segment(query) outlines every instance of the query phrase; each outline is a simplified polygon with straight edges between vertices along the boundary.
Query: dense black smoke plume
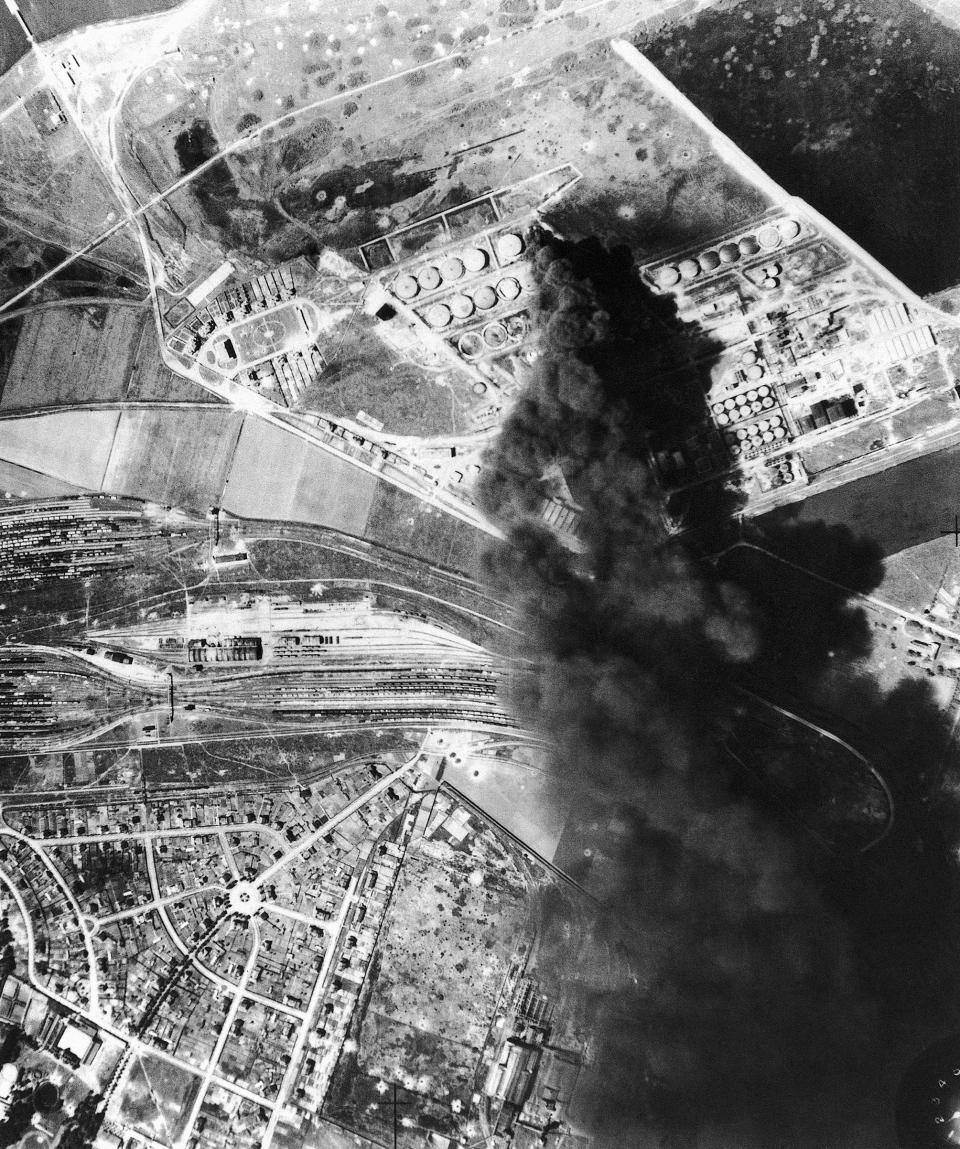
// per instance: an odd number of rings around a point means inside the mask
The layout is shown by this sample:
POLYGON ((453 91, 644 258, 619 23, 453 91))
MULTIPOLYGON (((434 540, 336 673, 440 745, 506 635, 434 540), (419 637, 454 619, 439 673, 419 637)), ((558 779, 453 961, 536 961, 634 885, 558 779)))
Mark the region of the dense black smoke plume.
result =
MULTIPOLYGON (((582 1094, 581 1115, 605 1146, 876 1149, 895 1144, 890 1106, 898 1072, 921 1044, 957 1022, 948 968, 957 961, 960 904, 943 860, 956 839, 952 825, 938 838, 945 807, 930 805, 944 750, 942 721, 922 689, 885 697, 851 667, 869 645, 865 622, 827 583, 779 604, 768 577, 703 561, 704 545, 715 550, 734 506, 710 506, 713 538, 670 535, 643 448, 650 434, 693 426, 703 415, 702 373, 714 349, 641 286, 625 253, 552 242, 534 256, 541 292, 542 355, 488 462, 482 493, 485 510, 504 524, 509 538, 488 555, 489 576, 522 610, 532 668, 518 679, 512 701, 524 723, 552 736, 557 800, 590 805, 596 830, 587 874, 605 906, 596 940, 616 961, 584 962, 564 974, 599 1027, 597 1062, 582 1094), (781 690, 823 694, 829 666, 830 693, 870 728, 885 733, 884 759, 902 806, 896 833, 872 855, 838 857, 815 846, 741 776, 722 749, 741 705, 733 686, 775 680, 781 690), (542 526, 535 513, 558 463, 583 511, 583 554, 571 554, 542 526), (922 730, 921 763, 902 756, 922 730), (937 874, 935 896, 924 883, 937 874)), ((826 575, 856 574, 867 590, 878 569, 876 549, 835 530, 804 539, 786 527, 777 545, 819 555, 826 575)))

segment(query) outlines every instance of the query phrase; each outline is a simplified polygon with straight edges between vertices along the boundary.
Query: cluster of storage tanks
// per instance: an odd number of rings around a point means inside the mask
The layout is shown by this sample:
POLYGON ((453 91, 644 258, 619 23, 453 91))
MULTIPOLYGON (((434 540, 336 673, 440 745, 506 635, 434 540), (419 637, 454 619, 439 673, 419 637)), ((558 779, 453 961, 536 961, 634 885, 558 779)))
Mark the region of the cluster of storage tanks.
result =
MULTIPOLYGON (((433 254, 431 261, 403 269, 386 287, 396 299, 413 308, 421 320, 444 337, 464 360, 476 360, 509 348, 521 342, 529 332, 529 314, 513 309, 527 290, 526 280, 510 265, 518 263, 527 247, 520 231, 505 231, 495 235, 475 236, 461 248, 433 254), (508 307, 513 314, 503 314, 508 307)), ((477 381, 473 389, 478 395, 486 391, 486 384, 477 381)))
POLYGON ((716 248, 705 251, 696 257, 687 257, 675 263, 667 264, 657 269, 654 275, 655 282, 661 289, 671 289, 685 281, 693 281, 701 276, 724 270, 744 259, 748 259, 764 251, 771 251, 798 238, 802 230, 799 221, 792 219, 785 219, 774 223, 765 224, 756 231, 725 243, 716 248))
POLYGON ((762 418, 756 421, 742 425, 735 430, 726 432, 725 437, 731 457, 737 458, 742 456, 749 457, 776 449, 784 444, 788 437, 788 433, 783 416, 779 414, 772 414, 767 418, 762 418))
POLYGON ((792 457, 784 456, 776 459, 768 460, 766 464, 767 469, 763 486, 769 491, 794 482, 798 477, 792 457))
MULTIPOLYGON (((425 306, 417 312, 432 329, 440 330, 482 315, 504 302, 509 303, 518 299, 522 291, 521 281, 515 276, 506 275, 496 280, 489 274, 478 282, 475 278, 486 272, 506 267, 520 258, 525 246, 521 235, 514 232, 505 232, 496 237, 489 248, 478 242, 452 253, 448 253, 434 263, 428 263, 400 274, 389 287, 395 297, 404 303, 413 306, 424 300, 425 306)), ((507 340, 507 331, 491 331, 487 344, 494 349, 507 340)))

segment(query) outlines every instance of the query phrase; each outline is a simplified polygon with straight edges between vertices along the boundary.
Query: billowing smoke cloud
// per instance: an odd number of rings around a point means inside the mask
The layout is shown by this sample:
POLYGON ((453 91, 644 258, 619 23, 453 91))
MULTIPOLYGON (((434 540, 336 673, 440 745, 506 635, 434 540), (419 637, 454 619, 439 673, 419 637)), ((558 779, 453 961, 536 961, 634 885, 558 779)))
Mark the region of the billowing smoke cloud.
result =
MULTIPOLYGON (((651 383, 653 367, 701 362, 710 348, 641 287, 626 256, 588 245, 550 243, 534 256, 541 289, 542 357, 487 462, 481 497, 509 534, 488 556, 489 576, 523 611, 531 669, 517 679, 512 702, 524 723, 551 736, 557 801, 590 803, 597 829, 588 879, 603 901, 596 952, 615 956, 562 972, 598 1028, 597 1061, 581 1093, 580 1115, 606 1146, 875 1149, 895 1145, 890 1100, 902 1063, 940 1026, 956 1020, 946 981, 938 992, 925 982, 956 937, 945 910, 958 908, 954 890, 931 906, 917 858, 940 866, 949 846, 949 832, 938 855, 908 807, 929 801, 929 787, 904 782, 905 814, 891 842, 869 860, 820 853, 738 776, 722 746, 737 722, 738 700, 731 684, 776 674, 780 683, 816 685, 867 647, 866 625, 830 587, 778 611, 765 582, 726 581, 664 527, 663 504, 644 457, 644 433, 697 422, 704 398, 696 369, 651 383), (558 462, 583 512, 583 554, 566 551, 535 514, 558 462)), ((927 764, 942 753, 941 722, 922 689, 885 698, 854 672, 834 672, 830 688, 849 697, 856 712, 888 724, 898 750, 923 723, 927 764)), ((835 531, 820 538, 833 575, 848 561, 874 577, 876 550, 835 531)))

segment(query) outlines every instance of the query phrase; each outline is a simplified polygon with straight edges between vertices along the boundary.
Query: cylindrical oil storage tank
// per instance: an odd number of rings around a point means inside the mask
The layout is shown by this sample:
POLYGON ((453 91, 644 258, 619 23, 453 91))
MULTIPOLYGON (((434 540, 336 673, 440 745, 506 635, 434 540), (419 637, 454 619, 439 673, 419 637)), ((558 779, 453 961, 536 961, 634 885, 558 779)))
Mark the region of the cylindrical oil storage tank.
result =
POLYGON ((490 347, 494 349, 498 349, 506 343, 508 338, 506 329, 502 323, 496 321, 486 325, 483 329, 483 338, 485 343, 490 347))
POLYGON ((669 288, 674 286, 680 282, 681 276, 679 269, 673 265, 666 265, 658 269, 655 275, 655 279, 658 285, 663 288, 669 288))
POLYGON ((760 248, 756 238, 752 235, 742 237, 739 241, 738 246, 740 251, 743 256, 748 257, 752 256, 758 253, 760 248))
POLYGON ((726 243, 719 248, 719 256, 721 261, 726 264, 731 264, 740 259, 740 250, 737 244, 731 243, 726 243))
POLYGON ((457 293, 448 299, 447 303, 454 318, 460 320, 468 318, 474 311, 474 304, 472 299, 468 295, 461 293, 457 293))
POLYGON ((497 254, 501 261, 511 261, 516 259, 522 252, 524 248, 523 238, 518 234, 514 233, 504 233, 498 239, 496 245, 497 254))
POLYGON ((463 261, 455 256, 447 256, 439 265, 440 274, 445 282, 454 282, 463 277, 465 270, 463 261))
POLYGON ((400 275, 393 284, 393 293, 399 298, 403 300, 408 300, 413 298, 418 294, 420 289, 417 279, 411 275, 400 275))
POLYGON ((475 358, 484 352, 484 344, 480 335, 476 332, 471 331, 461 335, 457 343, 458 350, 467 358, 475 358))
POLYGON ((496 288, 498 295, 503 299, 507 301, 512 301, 518 298, 521 293, 521 286, 518 280, 513 277, 507 277, 498 282, 496 288))
POLYGON ((715 250, 708 250, 699 257, 699 263, 704 272, 711 272, 717 269, 720 264, 720 258, 718 254, 715 250))
POLYGON ((729 424, 730 420, 730 416, 722 411, 715 415, 715 421, 720 426, 725 426, 729 424))
POLYGON ((481 271, 487 266, 488 260, 487 252, 483 249, 478 247, 471 247, 466 249, 462 252, 460 257, 467 271, 474 273, 481 271))
POLYGON ((417 280, 421 289, 425 291, 432 291, 437 289, 440 285, 442 281, 440 272, 438 268, 432 265, 427 265, 419 270, 417 276, 417 280))
POLYGON ((485 285, 478 288, 474 294, 473 298, 476 306, 479 310, 488 310, 496 305, 497 301, 497 294, 493 287, 485 285))
POLYGON ((452 318, 450 308, 443 304, 437 303, 427 308, 424 317, 429 326, 437 329, 445 327, 449 325, 452 318))
POLYGON ((789 242, 795 239, 800 235, 801 229, 800 223, 794 219, 787 219, 779 222, 778 229, 784 241, 789 242))
POLYGON ((772 250, 779 246, 781 242, 781 234, 778 228, 773 225, 766 225, 757 232, 757 239, 761 247, 767 250, 772 250))
POLYGON ((678 266, 679 271, 683 279, 688 280, 695 279, 700 273, 701 269, 699 263, 693 259, 685 259, 680 262, 678 266))

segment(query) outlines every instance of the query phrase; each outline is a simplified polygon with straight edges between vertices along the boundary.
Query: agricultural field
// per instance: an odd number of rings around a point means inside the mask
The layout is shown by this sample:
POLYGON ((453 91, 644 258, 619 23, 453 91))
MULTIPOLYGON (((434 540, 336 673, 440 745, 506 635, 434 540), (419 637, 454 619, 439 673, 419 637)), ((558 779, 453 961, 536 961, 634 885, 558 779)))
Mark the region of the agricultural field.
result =
POLYGON ((153 322, 141 306, 87 304, 33 311, 22 319, 15 350, 0 390, 0 409, 5 411, 60 406, 88 402, 114 402, 124 397, 132 368, 137 356, 146 321, 153 322))
POLYGON ((954 159, 960 147, 960 122, 955 80, 960 64, 960 35, 910 0, 861 0, 837 5, 804 0, 785 6, 777 0, 726 0, 689 19, 635 39, 642 51, 727 134, 788 191, 805 198, 920 294, 938 291, 960 281, 960 222, 954 209, 960 190, 960 177, 954 159))
POLYGON ((243 420, 243 414, 219 405, 195 406, 189 410, 156 408, 125 410, 120 413, 112 449, 101 490, 132 495, 161 503, 205 512, 210 506, 218 503, 243 420))
POLYGON ((327 526, 358 535, 362 534, 380 483, 375 476, 305 440, 291 431, 248 418, 242 429, 223 490, 223 506, 231 513, 247 518, 289 520, 327 526))
POLYGON ((16 411, 84 403, 139 402, 161 403, 218 402, 212 393, 170 371, 161 359, 154 317, 142 300, 116 301, 85 299, 35 309, 0 326, 0 411, 16 411))
POLYGON ((29 50, 29 43, 19 23, 10 11, 4 7, 0 12, 0 73, 6 72, 10 68, 29 50))
POLYGON ((39 41, 47 40, 87 25, 105 21, 137 17, 165 11, 179 6, 184 0, 57 0, 56 4, 45 0, 18 0, 18 5, 34 35, 39 41))
POLYGON ((110 409, 94 410, 79 409, 38 415, 0 419, 0 459, 86 489, 101 490, 109 461, 120 416, 119 411, 110 409))
POLYGON ((61 495, 81 494, 86 488, 55 477, 0 459, 0 496, 7 498, 42 498, 61 495))

